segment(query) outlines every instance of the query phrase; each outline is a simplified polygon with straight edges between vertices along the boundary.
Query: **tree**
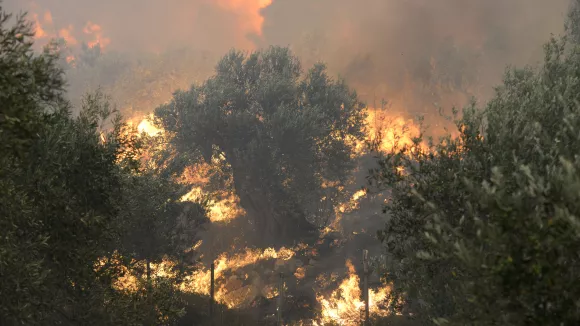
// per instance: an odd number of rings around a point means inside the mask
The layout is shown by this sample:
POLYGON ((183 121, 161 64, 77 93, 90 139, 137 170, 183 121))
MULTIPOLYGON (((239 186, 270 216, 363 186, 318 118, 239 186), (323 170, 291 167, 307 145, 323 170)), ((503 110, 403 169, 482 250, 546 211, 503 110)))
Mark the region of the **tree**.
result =
POLYGON ((330 188, 337 189, 346 182, 349 170, 353 168, 352 157, 355 141, 363 138, 364 117, 364 105, 358 101, 356 93, 348 88, 343 80, 334 81, 328 76, 324 64, 315 65, 303 78, 300 63, 287 48, 274 47, 247 55, 232 50, 217 65, 216 74, 201 85, 193 85, 189 91, 176 92, 171 102, 156 109, 156 115, 161 125, 172 136, 171 143, 181 158, 187 157, 190 165, 202 159, 209 163, 212 157, 222 156, 229 166, 235 190, 243 207, 266 243, 290 241, 314 229, 311 221, 315 220, 325 191, 330 188))
POLYGON ((155 282, 139 283, 136 292, 116 288, 117 282, 131 266, 131 258, 157 260, 162 253, 174 258, 192 246, 197 225, 205 216, 200 205, 176 202, 183 190, 176 183, 152 174, 143 174, 138 160, 142 142, 113 110, 106 97, 99 91, 83 97, 80 113, 73 118, 70 104, 64 100, 64 79, 58 50, 63 44, 53 43, 39 56, 32 51, 32 27, 23 17, 18 17, 13 27, 6 26, 11 16, 0 9, 0 93, 1 105, 0 110, 0 267, 0 325, 141 325, 149 323, 171 323, 182 310, 174 279, 160 279, 155 282), (131 247, 126 244, 142 233, 155 246, 131 247), (157 309, 154 316, 149 315, 152 305, 157 309))
POLYGON ((13 26, 8 26, 13 16, 2 9, 0 1, 0 67, 3 77, 1 86, 0 101, 2 105, 0 109, 0 140, 2 153, 24 152, 26 144, 36 137, 35 132, 45 109, 54 106, 58 106, 62 101, 64 82, 62 71, 56 64, 58 58, 53 42, 46 47, 42 55, 34 56, 32 49, 32 38, 34 34, 31 23, 27 22, 25 15, 16 17, 13 26))
POLYGON ((510 70, 492 100, 481 111, 474 104, 463 111, 463 116, 457 120, 458 137, 448 136, 437 142, 430 141, 427 151, 419 143, 423 140, 418 137, 414 146, 398 148, 380 160, 381 168, 374 171, 372 180, 379 186, 389 188, 392 197, 385 209, 389 216, 386 227, 379 235, 386 248, 387 259, 384 281, 393 283, 393 308, 406 309, 428 321, 458 325, 574 325, 580 322, 578 303, 580 288, 576 280, 580 272, 580 232, 579 215, 580 139, 577 134, 580 127, 580 48, 564 40, 553 40, 545 46, 545 60, 542 67, 510 70))
POLYGON ((115 305, 131 300, 111 288, 112 280, 119 276, 119 265, 109 264, 102 268, 95 268, 103 258, 111 254, 117 235, 114 220, 118 217, 121 177, 131 158, 122 153, 132 145, 121 140, 123 126, 118 118, 112 121, 112 129, 108 132, 101 127, 113 111, 98 93, 86 97, 80 114, 75 118, 71 117, 70 107, 63 97, 64 76, 59 66, 59 57, 54 42, 39 55, 32 52, 32 27, 23 16, 17 17, 13 25, 8 27, 12 16, 0 8, 0 98, 1 102, 0 123, 0 257, 0 325, 23 324, 117 324, 120 320, 129 321, 126 311, 116 309, 115 305))
POLYGON ((576 43, 576 44, 580 43, 580 1, 576 0, 572 0, 570 3, 570 7, 568 13, 568 18, 565 27, 566 32, 571 42, 576 43))
POLYGON ((127 176, 124 183, 123 192, 124 210, 122 214, 123 226, 122 252, 138 261, 145 261, 147 282, 151 282, 151 263, 159 264, 165 259, 181 263, 175 265, 183 267, 184 263, 193 263, 193 258, 185 259, 186 252, 193 254, 192 248, 196 241, 197 232, 202 224, 208 220, 203 206, 198 203, 180 202, 180 198, 187 193, 187 189, 183 186, 170 179, 164 178, 147 171, 127 176))
POLYGON ((101 120, 108 115, 106 107, 86 107, 78 118, 71 119, 66 105, 51 113, 43 115, 35 122, 36 137, 29 139, 25 150, 17 156, 3 156, 2 161, 2 200, 0 211, 2 230, 1 280, 2 304, 1 318, 4 323, 86 323, 104 318, 103 301, 116 266, 96 271, 93 266, 102 257, 107 256, 109 245, 116 235, 112 228, 112 222, 117 215, 120 180, 120 168, 116 165, 118 149, 113 132, 109 135, 110 143, 102 144, 98 128, 101 120))

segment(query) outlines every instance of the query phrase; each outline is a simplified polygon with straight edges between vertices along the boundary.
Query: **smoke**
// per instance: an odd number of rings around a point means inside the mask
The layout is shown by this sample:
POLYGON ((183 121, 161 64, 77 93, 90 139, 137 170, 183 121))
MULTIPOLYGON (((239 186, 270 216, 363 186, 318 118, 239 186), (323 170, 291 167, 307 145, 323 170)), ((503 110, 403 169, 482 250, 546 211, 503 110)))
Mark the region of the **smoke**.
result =
MULTIPOLYGON (((45 41, 50 37, 62 37, 77 53, 70 54, 70 61, 83 58, 78 53, 82 43, 93 45, 99 44, 104 54, 100 60, 86 59, 89 64, 68 70, 69 93, 74 103, 85 92, 101 85, 127 117, 137 119, 171 98, 172 91, 207 78, 217 60, 231 48, 250 50, 271 45, 290 46, 307 67, 318 61, 327 62, 331 74, 343 76, 370 106, 377 107, 383 98, 391 102, 391 116, 421 113, 432 115, 436 112, 434 104, 446 108, 463 105, 473 95, 483 101, 492 94, 492 87, 500 82, 504 69, 510 64, 519 66, 537 63, 543 56, 542 45, 553 34, 561 34, 570 0, 249 0, 35 0, 4 0, 3 5, 10 12, 29 11, 37 26, 37 37, 45 41)), ((375 231, 383 226, 384 216, 378 214, 385 198, 368 196, 359 200, 361 209, 343 214, 341 224, 348 239, 339 250, 325 243, 319 247, 329 251, 320 255, 321 262, 304 261, 309 276, 343 267, 344 263, 339 257, 360 257, 360 248, 368 248, 373 256, 381 252, 381 247, 374 237, 375 231)), ((245 246, 244 220, 238 219, 225 226, 216 223, 205 235, 201 251, 211 253, 207 258, 233 247, 245 246)), ((355 192, 364 182, 369 166, 361 165, 351 190, 355 192)), ((312 290, 314 281, 308 278, 300 286, 312 290)))
POLYGON ((324 59, 332 70, 341 74, 350 82, 371 105, 373 98, 387 98, 404 111, 424 108, 408 106, 431 104, 424 102, 432 100, 449 105, 473 95, 483 98, 489 96, 492 86, 500 81, 503 71, 508 64, 522 65, 535 63, 542 58, 542 44, 553 34, 561 33, 569 0, 382 0, 363 0, 359 1, 343 0, 278 0, 262 11, 265 17, 264 30, 264 44, 290 45, 304 58, 311 61, 324 59))
POLYGON ((86 0, 41 0, 37 1, 21 0, 4 0, 5 9, 15 12, 25 10, 42 16, 47 12, 51 13, 54 23, 54 29, 58 30, 72 26, 72 34, 81 35, 88 21, 103 27, 103 33, 111 39, 110 48, 122 51, 150 51, 157 52, 166 50, 171 47, 184 46, 221 52, 227 51, 232 47, 248 48, 253 44, 249 35, 260 33, 260 21, 259 10, 264 2, 259 0, 238 1, 234 0, 177 0, 167 1, 145 0, 125 0, 121 1, 111 0, 94 1, 86 0))
POLYGON ((4 6, 11 11, 27 10, 37 15, 37 20, 43 24, 43 33, 68 38, 78 42, 100 42, 102 47, 127 53, 160 53, 177 48, 187 48, 211 53, 214 62, 232 47, 249 50, 270 45, 291 46, 307 66, 317 61, 326 61, 332 73, 342 75, 370 105, 385 98, 401 112, 421 112, 437 103, 444 106, 461 105, 472 95, 484 100, 491 94, 492 86, 500 81, 506 65, 533 64, 542 58, 542 45, 551 35, 561 33, 569 0, 328 0, 182 0, 162 1, 148 0, 100 1, 78 0, 4 0, 4 6), (90 30, 97 25, 99 36, 90 30), (49 17, 50 23, 43 19, 49 17))

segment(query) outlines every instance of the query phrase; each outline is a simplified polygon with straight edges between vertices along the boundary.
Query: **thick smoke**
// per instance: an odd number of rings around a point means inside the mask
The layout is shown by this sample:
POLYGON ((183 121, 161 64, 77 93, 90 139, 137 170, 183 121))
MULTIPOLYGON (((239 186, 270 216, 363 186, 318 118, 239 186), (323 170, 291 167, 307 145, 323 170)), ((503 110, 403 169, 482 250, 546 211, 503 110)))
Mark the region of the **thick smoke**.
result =
POLYGON ((232 47, 249 47, 251 43, 247 34, 254 32, 249 22, 259 16, 258 0, 248 1, 248 6, 237 8, 236 3, 243 4, 245 1, 183 0, 162 1, 152 0, 103 0, 99 1, 83 0, 4 0, 7 10, 16 11, 24 10, 40 15, 50 10, 56 31, 73 26, 72 35, 82 35, 87 22, 91 22, 102 27, 104 35, 110 39, 109 47, 116 50, 133 52, 146 51, 160 52, 175 47, 190 47, 215 51, 220 53, 228 50, 232 47))
POLYGON ((371 104, 374 97, 391 99, 402 110, 422 110, 421 106, 413 108, 407 106, 420 105, 432 100, 448 105, 472 95, 484 98, 490 94, 491 86, 499 82, 507 64, 521 65, 534 63, 542 58, 542 45, 551 35, 561 33, 569 0, 362 0, 358 1, 344 0, 278 0, 264 10, 264 44, 292 45, 302 57, 312 60, 325 60, 333 70, 342 74, 371 104))
MULTIPOLYGON (((39 21, 46 34, 67 38, 78 51, 81 42, 102 41, 104 55, 95 63, 69 70, 70 95, 74 102, 85 92, 101 85, 127 117, 140 117, 171 97, 171 92, 207 78, 217 60, 231 48, 250 50, 271 45, 291 46, 307 67, 318 61, 326 62, 332 74, 341 74, 370 106, 379 106, 383 98, 392 103, 392 109, 405 115, 419 113, 436 114, 433 103, 448 109, 451 105, 461 106, 473 95, 484 101, 491 94, 493 85, 498 84, 507 65, 533 64, 542 59, 542 46, 552 34, 562 33, 569 0, 247 0, 35 0, 4 0, 3 5, 10 11, 28 10, 39 21)), ((309 263, 309 276, 336 270, 344 266, 343 257, 361 257, 360 248, 370 249, 372 255, 379 255, 381 247, 374 237, 376 229, 383 227, 384 215, 379 215, 382 198, 367 198, 360 201, 360 209, 343 216, 342 225, 349 240, 338 249, 325 244, 327 252, 321 252, 321 262, 309 263)), ((245 221, 236 220, 225 226, 216 223, 206 233, 201 251, 207 253, 206 259, 213 259, 218 253, 234 246, 243 247, 245 221)), ((365 181, 368 166, 360 166, 351 190, 356 191, 365 181)), ((302 288, 312 291, 314 279, 302 282, 302 288)))
POLYGON ((320 60, 326 62, 333 73, 343 75, 370 105, 384 98, 392 102, 396 109, 406 112, 422 112, 437 103, 443 106, 460 105, 473 95, 483 100, 490 95, 493 85, 499 82, 507 64, 533 64, 542 58, 542 45, 551 35, 561 33, 569 0, 318 0, 179 0, 167 1, 147 0, 101 1, 79 0, 5 0, 4 5, 10 10, 27 10, 41 16, 47 11, 51 12, 54 32, 65 29, 80 42, 86 37, 84 30, 89 22, 101 26, 103 37, 109 39, 105 49, 134 53, 150 52, 159 53, 178 48, 185 48, 212 53, 213 63, 230 48, 250 49, 272 45, 290 45, 302 58, 306 66, 320 60))

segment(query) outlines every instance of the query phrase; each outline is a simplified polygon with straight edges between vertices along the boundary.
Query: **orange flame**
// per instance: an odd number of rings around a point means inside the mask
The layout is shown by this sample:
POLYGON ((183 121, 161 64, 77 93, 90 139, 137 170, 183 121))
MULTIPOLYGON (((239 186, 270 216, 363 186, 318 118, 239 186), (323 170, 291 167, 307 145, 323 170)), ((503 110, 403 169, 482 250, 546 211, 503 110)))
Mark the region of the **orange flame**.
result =
MULTIPOLYGON (((351 261, 347 260, 346 265, 348 269, 349 273, 348 277, 342 281, 338 288, 332 292, 330 296, 317 295, 317 299, 322 307, 320 318, 314 325, 325 325, 328 323, 337 323, 340 325, 359 325, 361 321, 361 312, 366 304, 361 300, 362 294, 359 285, 360 280, 351 261)), ((385 301, 390 291, 390 287, 385 287, 375 290, 369 289, 369 310, 372 315, 386 316, 388 313, 385 309, 381 309, 379 305, 385 301)))
MULTIPOLYGON (((40 21, 38 14, 35 13, 31 16, 33 17, 35 32, 35 37, 39 39, 45 38, 49 36, 48 35, 40 21)), ((50 13, 51 12, 46 12, 44 16, 44 21, 49 24, 52 23, 52 17, 50 13), (46 18, 49 18, 49 21, 46 20, 46 18)))
POLYGON ((141 133, 145 133, 150 136, 156 136, 162 133, 164 131, 154 126, 154 125, 151 121, 152 115, 150 115, 149 118, 146 118, 141 121, 137 127, 138 132, 141 134, 141 133))
MULTIPOLYGON (((243 293, 228 291, 224 278, 225 271, 236 271, 246 266, 255 264, 260 261, 272 259, 278 259, 284 261, 290 260, 295 254, 293 250, 286 248, 282 248, 277 251, 271 247, 264 250, 246 248, 242 253, 234 255, 223 253, 214 261, 214 278, 217 284, 215 297, 217 301, 225 304, 231 308, 239 306, 242 302, 252 298, 251 293, 257 294, 265 291, 269 293, 267 286, 260 286, 256 285, 244 288, 240 287, 234 289, 236 290, 243 290, 243 293)), ((182 285, 181 289, 186 292, 193 292, 208 295, 210 291, 211 271, 206 268, 202 268, 186 279, 186 282, 182 285)))
MULTIPOLYGON (((420 127, 411 119, 407 119, 400 115, 394 114, 390 114, 388 110, 372 109, 367 110, 367 140, 379 140, 379 150, 383 152, 388 152, 394 149, 413 145, 413 138, 419 136, 421 132, 420 127), (380 140, 376 138, 380 136, 380 140)), ((358 147, 359 152, 364 151, 363 144, 359 144, 358 147)))
POLYGON ((92 48, 98 44, 101 48, 102 49, 106 47, 111 42, 109 38, 103 37, 102 29, 101 26, 96 24, 89 21, 85 26, 83 30, 84 33, 93 37, 95 39, 87 43, 87 45, 92 48))
POLYGON ((70 25, 66 28, 64 28, 59 31, 58 36, 63 39, 65 40, 67 45, 74 45, 78 44, 78 42, 74 36, 72 35, 73 31, 73 27, 74 26, 70 25))

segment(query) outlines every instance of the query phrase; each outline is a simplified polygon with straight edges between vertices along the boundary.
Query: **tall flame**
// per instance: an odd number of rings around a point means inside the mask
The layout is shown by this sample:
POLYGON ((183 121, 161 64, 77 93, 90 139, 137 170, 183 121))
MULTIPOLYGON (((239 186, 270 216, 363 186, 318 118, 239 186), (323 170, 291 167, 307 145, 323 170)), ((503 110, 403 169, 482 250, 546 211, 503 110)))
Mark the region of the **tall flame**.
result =
MULTIPOLYGON (((337 323, 340 325, 359 325, 361 321, 361 313, 364 308, 365 304, 362 300, 362 295, 359 284, 360 280, 351 261, 347 260, 346 265, 348 269, 348 277, 343 280, 337 289, 327 296, 317 295, 317 299, 322 307, 320 318, 316 325, 325 325, 328 323, 337 323)), ((390 287, 385 287, 375 290, 369 289, 369 310, 370 314, 374 315, 387 316, 388 310, 380 308, 380 304, 385 302, 390 291, 390 287)))

